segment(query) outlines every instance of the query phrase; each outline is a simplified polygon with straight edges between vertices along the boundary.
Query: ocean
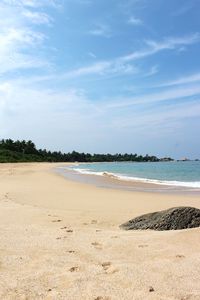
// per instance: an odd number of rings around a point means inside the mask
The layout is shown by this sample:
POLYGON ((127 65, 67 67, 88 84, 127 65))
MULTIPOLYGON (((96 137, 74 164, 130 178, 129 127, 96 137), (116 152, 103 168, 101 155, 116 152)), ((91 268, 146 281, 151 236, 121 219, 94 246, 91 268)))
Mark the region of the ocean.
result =
POLYGON ((200 161, 175 161, 171 162, 146 162, 142 163, 134 162, 114 162, 106 163, 108 162, 98 163, 78 163, 68 168, 80 174, 84 174, 101 176, 115 178, 124 181, 131 181, 156 184, 159 185, 175 186, 180 187, 196 188, 200 189, 200 161))

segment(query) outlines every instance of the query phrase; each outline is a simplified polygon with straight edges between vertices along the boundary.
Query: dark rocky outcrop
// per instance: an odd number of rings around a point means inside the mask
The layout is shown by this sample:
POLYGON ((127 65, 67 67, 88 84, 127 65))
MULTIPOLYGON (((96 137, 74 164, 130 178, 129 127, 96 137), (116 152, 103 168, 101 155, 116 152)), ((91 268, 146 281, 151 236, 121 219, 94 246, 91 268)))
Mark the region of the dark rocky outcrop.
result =
POLYGON ((120 228, 126 230, 144 230, 149 229, 162 231, 163 230, 177 230, 198 227, 200 227, 200 209, 195 208, 191 207, 176 207, 165 210, 161 211, 142 215, 131 220, 121 225, 120 224, 120 228))

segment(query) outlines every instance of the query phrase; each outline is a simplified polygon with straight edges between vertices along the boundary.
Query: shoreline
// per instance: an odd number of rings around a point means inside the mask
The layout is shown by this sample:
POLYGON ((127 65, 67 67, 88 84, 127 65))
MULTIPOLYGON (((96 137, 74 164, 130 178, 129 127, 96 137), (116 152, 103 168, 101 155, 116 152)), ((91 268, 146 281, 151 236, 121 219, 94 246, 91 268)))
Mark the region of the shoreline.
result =
POLYGON ((119 225, 141 214, 167 209, 176 206, 192 206, 200 209, 200 196, 142 192, 106 188, 99 188, 94 185, 77 182, 67 179, 54 171, 55 168, 64 164, 41 163, 27 164, 0 164, 0 230, 1 238, 0 261, 0 299, 10 300, 15 299, 79 300, 80 298, 86 300, 144 300, 158 300, 162 299, 179 300, 184 299, 197 300, 200 296, 200 261, 199 257, 200 249, 200 228, 172 231, 124 231, 120 229, 119 225), (152 286, 154 291, 150 292, 152 286))
MULTIPOLYGON (((104 174, 98 175, 94 173, 90 172, 80 172, 75 169, 70 169, 70 164, 69 167, 58 166, 55 171, 69 180, 82 183, 94 185, 101 188, 116 189, 141 192, 159 193, 176 194, 185 195, 183 194, 195 195, 200 196, 200 188, 192 187, 188 187, 175 185, 171 185, 159 183, 149 182, 146 181, 133 179, 130 176, 130 180, 125 180, 121 178, 114 174, 113 175, 109 173, 105 172, 98 172, 101 173, 106 173, 104 174)), ((79 164, 83 164, 85 163, 77 163, 79 164)))

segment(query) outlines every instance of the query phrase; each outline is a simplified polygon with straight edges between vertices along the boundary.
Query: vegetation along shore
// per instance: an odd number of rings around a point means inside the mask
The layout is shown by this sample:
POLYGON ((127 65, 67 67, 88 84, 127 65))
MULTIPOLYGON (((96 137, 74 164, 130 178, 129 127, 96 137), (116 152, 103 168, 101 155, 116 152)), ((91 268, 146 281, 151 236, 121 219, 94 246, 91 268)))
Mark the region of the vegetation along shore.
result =
POLYGON ((169 161, 173 161, 173 159, 169 157, 162 158, 158 158, 155 156, 151 156, 147 154, 144 156, 136 154, 118 154, 120 153, 114 154, 99 154, 81 153, 74 151, 70 153, 63 153, 59 151, 54 151, 52 152, 45 149, 37 149, 35 145, 32 141, 19 140, 15 141, 11 139, 2 139, 0 142, 0 162, 61 162, 77 162, 75 161, 84 162, 100 162, 125 161, 148 162, 169 161))

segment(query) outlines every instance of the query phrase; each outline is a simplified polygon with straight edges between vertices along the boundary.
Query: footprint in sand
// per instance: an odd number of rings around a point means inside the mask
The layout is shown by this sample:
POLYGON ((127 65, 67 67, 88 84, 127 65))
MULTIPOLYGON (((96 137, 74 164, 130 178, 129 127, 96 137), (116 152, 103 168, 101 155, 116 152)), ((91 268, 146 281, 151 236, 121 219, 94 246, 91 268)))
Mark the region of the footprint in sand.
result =
POLYGON ((60 219, 56 219, 58 220, 52 220, 52 222, 61 222, 63 220, 60 219))
POLYGON ((178 254, 177 256, 176 254, 176 258, 185 258, 185 256, 183 255, 178 254))
POLYGON ((61 230, 66 229, 67 229, 67 226, 62 227, 59 229, 63 229, 61 230))
POLYGON ((66 251, 71 254, 76 252, 73 250, 68 250, 70 251, 66 251))
POLYGON ((68 270, 71 272, 75 272, 79 271, 79 267, 77 266, 73 267, 72 267, 68 270))
POLYGON ((106 297, 99 296, 93 300, 110 300, 111 298, 110 297, 106 297))
POLYGON ((119 271, 119 270, 113 267, 111 262, 105 262, 101 264, 102 267, 106 274, 113 274, 119 271))
POLYGON ((58 217, 58 215, 54 215, 48 214, 49 217, 58 217))
POLYGON ((101 264, 101 265, 105 271, 112 265, 111 262, 105 262, 101 264))
POLYGON ((92 219, 91 224, 97 224, 97 220, 93 220, 92 219))
POLYGON ((138 245, 139 248, 145 248, 149 246, 146 244, 142 245, 138 245))
POLYGON ((72 229, 68 229, 67 231, 66 229, 66 232, 71 233, 73 233, 73 230, 72 229))
POLYGON ((149 288, 149 292, 154 292, 155 291, 153 287, 151 285, 149 288))
POLYGON ((5 202, 9 202, 7 201, 10 200, 9 195, 9 193, 6 193, 4 196, 5 200, 6 198, 5 202))
POLYGON ((102 248, 102 244, 101 244, 97 242, 92 242, 91 245, 92 245, 97 249, 101 250, 102 248))

